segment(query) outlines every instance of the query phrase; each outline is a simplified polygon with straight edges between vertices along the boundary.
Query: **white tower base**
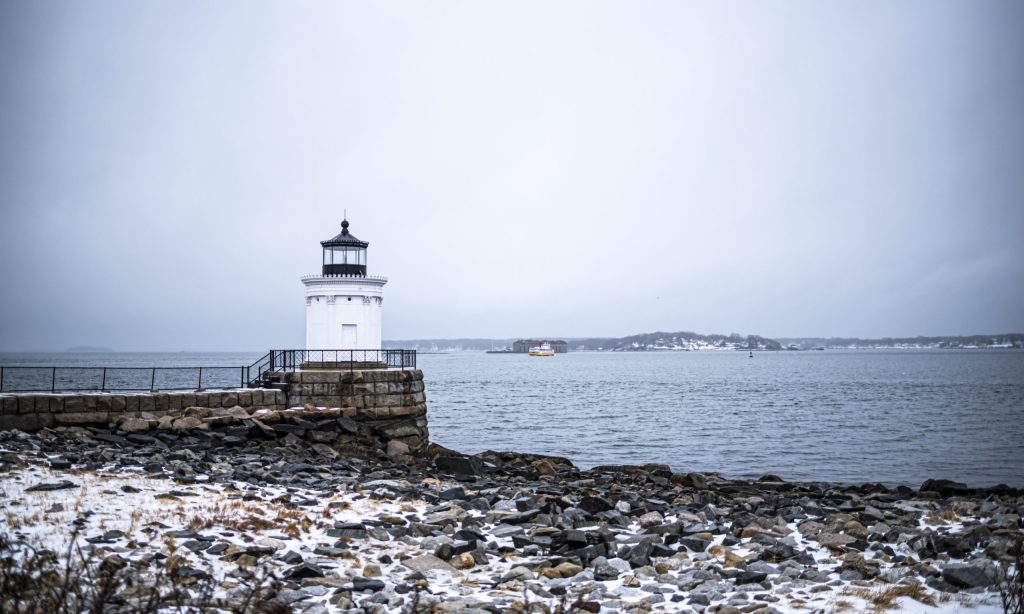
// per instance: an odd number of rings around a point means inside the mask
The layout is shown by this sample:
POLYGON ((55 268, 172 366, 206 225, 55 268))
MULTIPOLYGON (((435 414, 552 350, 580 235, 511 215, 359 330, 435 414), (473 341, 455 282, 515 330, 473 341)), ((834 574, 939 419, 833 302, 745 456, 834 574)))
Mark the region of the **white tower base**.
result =
POLYGON ((331 275, 327 276, 306 276, 301 279, 306 288, 306 349, 351 349, 378 350, 382 348, 382 288, 387 282, 386 277, 331 275))

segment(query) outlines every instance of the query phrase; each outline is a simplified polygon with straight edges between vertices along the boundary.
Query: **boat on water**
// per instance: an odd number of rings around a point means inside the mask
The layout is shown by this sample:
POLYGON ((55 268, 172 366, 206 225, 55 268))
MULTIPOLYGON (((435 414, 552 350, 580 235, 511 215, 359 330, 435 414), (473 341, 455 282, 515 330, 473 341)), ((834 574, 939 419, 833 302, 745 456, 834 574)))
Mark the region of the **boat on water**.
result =
POLYGON ((541 345, 532 347, 529 348, 528 353, 531 356, 554 356, 555 352, 554 351, 549 343, 542 343, 541 345))

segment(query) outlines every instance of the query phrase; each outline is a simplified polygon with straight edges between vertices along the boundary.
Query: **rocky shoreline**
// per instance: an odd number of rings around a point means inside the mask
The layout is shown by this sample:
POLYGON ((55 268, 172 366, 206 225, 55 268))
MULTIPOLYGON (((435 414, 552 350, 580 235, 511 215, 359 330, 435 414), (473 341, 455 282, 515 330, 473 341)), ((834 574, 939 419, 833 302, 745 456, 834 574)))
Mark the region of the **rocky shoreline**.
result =
MULTIPOLYGON (((0 530, 8 541, 21 541, 62 553, 73 535, 83 550, 104 561, 111 557, 146 574, 173 564, 188 577, 212 579, 222 603, 238 605, 240 578, 255 567, 280 580, 261 594, 261 602, 283 610, 314 612, 622 612, 645 611, 698 612, 882 611, 888 607, 927 611, 1001 611, 999 581, 1019 556, 1024 532, 1024 491, 1004 486, 976 489, 944 480, 929 480, 919 488, 787 482, 771 474, 754 481, 729 479, 714 474, 674 473, 665 465, 576 468, 568 459, 504 452, 464 456, 434 445, 414 458, 402 449, 343 451, 294 436, 276 439, 242 438, 213 431, 150 433, 71 427, 33 432, 0 431, 0 480, 5 511, 0 530)), ((131 592, 112 595, 114 606, 131 609, 131 592)))

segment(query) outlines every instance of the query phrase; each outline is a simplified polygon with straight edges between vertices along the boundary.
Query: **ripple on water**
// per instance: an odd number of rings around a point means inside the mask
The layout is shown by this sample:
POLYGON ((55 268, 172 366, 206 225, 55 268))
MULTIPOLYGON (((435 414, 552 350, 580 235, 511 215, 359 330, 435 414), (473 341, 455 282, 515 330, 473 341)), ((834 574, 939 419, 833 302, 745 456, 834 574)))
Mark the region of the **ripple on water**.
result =
POLYGON ((615 463, 666 462, 678 470, 704 470, 739 476, 775 473, 792 480, 871 481, 917 485, 927 477, 945 477, 982 485, 1002 482, 1024 486, 1024 351, 832 352, 759 353, 755 369, 744 353, 569 353, 548 361, 470 353, 420 357, 427 387, 432 438, 439 443, 471 453, 488 449, 510 449, 565 456, 582 466, 615 463))

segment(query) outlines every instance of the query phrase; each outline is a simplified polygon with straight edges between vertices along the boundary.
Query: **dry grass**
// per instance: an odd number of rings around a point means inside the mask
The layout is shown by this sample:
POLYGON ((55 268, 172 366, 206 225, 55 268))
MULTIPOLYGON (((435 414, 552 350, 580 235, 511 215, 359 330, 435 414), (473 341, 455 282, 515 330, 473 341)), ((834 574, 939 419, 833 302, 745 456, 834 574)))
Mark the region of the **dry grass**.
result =
POLYGON ((1012 568, 1008 566, 1004 567, 1002 579, 999 584, 999 590, 1001 606, 1006 614, 1024 614, 1024 544, 1016 544, 1017 554, 1012 568))
POLYGON ((240 587, 231 597, 215 598, 216 580, 208 575, 198 578, 178 575, 175 571, 188 562, 175 554, 164 564, 133 563, 114 557, 101 558, 95 551, 78 548, 77 531, 72 533, 67 551, 59 554, 0 532, 0 612, 16 614, 71 614, 113 612, 134 612, 138 614, 158 614, 162 612, 190 612, 229 611, 241 614, 282 613, 291 609, 271 601, 282 585, 268 569, 235 578, 240 587))
POLYGON ((301 510, 285 508, 279 505, 256 506, 237 501, 225 504, 219 504, 196 511, 186 518, 186 527, 191 530, 209 529, 218 526, 242 532, 255 532, 275 529, 295 540, 317 523, 301 510))
POLYGON ((825 612, 828 614, 835 614, 841 612, 854 610, 855 606, 852 602, 840 599, 831 604, 831 607, 825 612))
POLYGON ((883 584, 870 588, 857 588, 851 587, 844 590, 841 594, 862 599, 872 605, 873 612, 883 612, 894 609, 899 609, 900 605, 895 600, 906 596, 928 606, 937 606, 936 598, 929 594, 924 586, 918 583, 908 583, 906 584, 883 584))
POLYGON ((950 524, 958 522, 961 518, 959 514, 954 510, 952 506, 950 506, 940 511, 933 512, 927 515, 927 521, 932 524, 950 524))

